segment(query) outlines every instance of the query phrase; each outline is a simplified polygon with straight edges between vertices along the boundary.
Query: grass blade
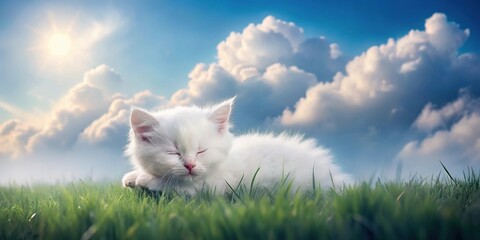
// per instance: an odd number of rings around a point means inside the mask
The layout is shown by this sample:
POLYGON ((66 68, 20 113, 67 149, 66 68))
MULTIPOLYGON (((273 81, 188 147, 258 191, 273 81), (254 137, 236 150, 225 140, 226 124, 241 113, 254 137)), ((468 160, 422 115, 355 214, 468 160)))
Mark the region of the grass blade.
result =
POLYGON ((336 191, 336 189, 335 182, 334 182, 332 174, 330 170, 329 169, 329 173, 332 184, 333 190, 336 191))
POLYGON ((249 196, 251 197, 255 197, 251 194, 255 193, 253 191, 254 188, 253 188, 255 181, 255 180, 260 169, 260 166, 255 172, 251 181, 249 192, 249 196))
POLYGON ((239 195, 233 187, 226 181, 225 182, 235 196, 240 200, 241 200, 241 199, 239 195))
POLYGON ((440 163, 447 174, 452 181, 456 184, 458 184, 456 180, 450 173, 443 163, 440 161, 440 163))

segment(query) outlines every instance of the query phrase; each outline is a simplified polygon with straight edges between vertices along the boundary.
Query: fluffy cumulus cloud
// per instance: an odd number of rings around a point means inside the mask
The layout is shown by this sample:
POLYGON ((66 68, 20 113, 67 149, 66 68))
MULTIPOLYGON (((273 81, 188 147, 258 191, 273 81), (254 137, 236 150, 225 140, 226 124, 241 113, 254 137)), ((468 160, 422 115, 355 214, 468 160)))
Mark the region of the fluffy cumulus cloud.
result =
POLYGON ((325 38, 305 38, 303 29, 290 22, 281 21, 269 15, 259 24, 250 24, 241 32, 233 32, 217 46, 218 56, 218 62, 209 64, 198 64, 189 75, 190 81, 188 87, 177 91, 171 99, 169 105, 201 104, 216 101, 238 95, 238 99, 235 112, 236 126, 242 129, 259 126, 269 119, 279 115, 285 107, 292 107, 297 100, 305 95, 306 90, 320 81, 325 81, 332 77, 335 72, 340 69, 345 60, 341 53, 338 44, 328 42, 325 38))
POLYGON ((104 94, 108 96, 121 91, 122 81, 121 76, 116 73, 114 69, 104 64, 103 64, 86 72, 83 79, 84 83, 96 88, 100 89, 104 94))
POLYGON ((70 149, 82 139, 100 139, 103 131, 108 131, 102 122, 103 116, 106 112, 112 115, 114 119, 110 121, 109 129, 115 129, 113 124, 126 114, 120 110, 121 106, 125 112, 130 104, 144 105, 151 104, 151 99, 155 99, 160 98, 148 92, 140 93, 136 94, 132 99, 116 94, 112 94, 122 81, 120 75, 111 68, 105 65, 101 65, 85 73, 82 81, 68 90, 66 94, 55 103, 45 122, 41 124, 41 128, 32 125, 20 120, 8 120, 0 125, 0 142, 2 145, 1 155, 6 156, 17 157, 24 153, 35 153, 53 151, 66 150, 70 149), (114 110, 118 112, 110 113, 114 110))
MULTIPOLYGON (((459 48, 466 40, 470 33, 468 29, 462 29, 458 24, 448 21, 445 15, 436 13, 425 21, 425 30, 412 30, 406 35, 397 40, 389 39, 387 43, 379 46, 374 46, 352 60, 346 65, 345 72, 338 72, 331 82, 320 82, 308 90, 305 97, 299 100, 293 109, 287 108, 277 120, 276 125, 297 127, 322 134, 333 134, 343 138, 353 153, 367 139, 376 142, 375 146, 382 147, 384 142, 388 142, 393 138, 398 138, 396 145, 407 134, 401 132, 411 132, 410 125, 420 131, 431 131, 462 118, 451 130, 466 129, 474 126, 476 115, 466 114, 468 97, 464 96, 453 102, 460 89, 467 88, 476 97, 480 92, 477 84, 480 80, 478 58, 473 54, 458 55, 459 48), (434 112, 432 103, 447 104, 434 112), (347 140, 353 140, 354 144, 349 144, 347 140), (370 134, 377 137, 367 138, 370 134)), ((444 140, 453 138, 460 140, 447 149, 437 152, 430 147, 426 147, 439 155, 449 152, 451 160, 462 156, 457 154, 473 146, 469 144, 463 145, 464 141, 459 139, 459 135, 447 134, 448 130, 442 130, 441 136, 444 140)), ((420 151, 415 143, 410 143, 402 152, 401 156, 411 156, 420 151)), ((473 131, 467 138, 472 141, 479 138, 480 134, 473 131)), ((439 146, 438 136, 435 141, 425 139, 429 146, 439 146)), ((412 164, 408 171, 421 171, 412 164)), ((382 152, 383 148, 375 151, 382 152)))
POLYGON ((84 128, 99 115, 107 109, 107 100, 100 89, 94 87, 84 82, 82 82, 69 90, 66 95, 61 98, 55 106, 51 113, 49 114, 49 118, 42 129, 41 129, 29 139, 27 149, 30 151, 45 149, 51 150, 56 148, 61 149, 69 148, 76 142, 79 131, 84 128))
POLYGON ((289 109, 285 110, 279 120, 282 125, 308 125, 326 122, 335 122, 339 119, 347 119, 338 117, 357 111, 359 116, 369 118, 369 122, 385 121, 385 116, 400 115, 403 111, 407 114, 416 113, 427 101, 436 100, 456 93, 459 86, 468 86, 469 82, 460 79, 456 80, 452 68, 456 67, 458 61, 457 50, 469 35, 468 29, 462 30, 457 24, 448 22, 444 14, 435 14, 430 18, 426 20, 424 31, 412 30, 405 36, 397 40, 389 39, 387 43, 379 46, 373 46, 359 56, 350 61, 346 66, 345 73, 341 72, 337 73, 331 82, 320 83, 308 90, 307 96, 299 101, 293 110, 289 109), (362 114, 366 111, 378 114, 362 114), (413 98, 414 102, 408 100, 413 98))
POLYGON ((20 120, 16 119, 8 120, 0 125, 0 146, 3 146, 0 149, 0 157, 11 157, 16 158, 25 152, 25 145, 27 145, 29 138, 37 131, 32 127, 24 123, 20 120))
POLYGON ((278 20, 271 16, 267 16, 262 23, 257 25, 251 24, 246 27, 242 33, 232 32, 225 41, 222 41, 217 47, 218 51, 219 65, 232 72, 239 73, 242 69, 252 67, 263 70, 272 64, 279 62, 280 59, 291 57, 303 40, 303 30, 292 23, 289 23, 278 20))
POLYGON ((149 109, 153 109, 164 104, 164 100, 163 97, 155 95, 149 91, 144 91, 136 94, 130 98, 120 95, 115 96, 107 111, 97 119, 90 123, 90 125, 84 129, 80 136, 81 140, 84 142, 95 144, 103 144, 112 145, 115 147, 120 148, 125 144, 129 127, 129 117, 131 106, 140 106, 149 109))
POLYGON ((111 93, 109 93, 109 85, 118 85, 122 82, 120 76, 110 67, 102 65, 85 73, 83 81, 70 89, 55 105, 49 114, 49 118, 42 128, 29 139, 27 146, 27 151, 58 149, 66 149, 70 148, 77 142, 79 134, 93 121, 106 111, 110 103, 111 93))
POLYGON ((61 180, 75 180, 79 178, 102 180, 106 178, 118 178, 128 167, 127 161, 121 160, 123 146, 127 141, 129 111, 132 105, 149 108, 163 104, 163 98, 148 91, 140 92, 131 97, 124 96, 116 92, 122 82, 120 75, 112 68, 106 65, 101 65, 86 72, 81 82, 71 88, 54 104, 45 121, 34 125, 29 122, 13 119, 0 124, 0 183, 7 183, 12 180, 23 182, 35 180, 53 182, 61 180))
POLYGON ((436 108, 433 104, 429 103, 426 105, 414 123, 414 127, 423 133, 418 139, 410 141, 404 145, 402 149, 395 158, 395 165, 409 170, 414 169, 420 172, 431 172, 432 169, 441 170, 440 162, 446 165, 450 171, 457 173, 463 171, 467 165, 476 168, 480 167, 480 98, 472 98, 470 94, 462 91, 459 98, 441 107, 436 108))
POLYGON ((422 131, 429 132, 436 129, 440 127, 446 127, 451 120, 465 114, 465 111, 472 109, 471 105, 476 103, 471 100, 469 95, 463 93, 458 99, 453 102, 447 104, 440 109, 436 109, 432 103, 428 103, 423 109, 421 113, 415 121, 414 123, 414 127, 422 131))
POLYGON ((281 21, 272 16, 268 16, 263 20, 261 24, 249 24, 241 33, 235 32, 230 33, 226 40, 222 41, 217 47, 218 64, 233 75, 240 81, 247 79, 265 71, 271 65, 280 63, 289 66, 296 66, 301 69, 315 74, 320 81, 327 81, 338 70, 344 65, 345 59, 342 55, 338 44, 334 43, 329 43, 324 37, 312 38, 305 38, 303 29, 290 22, 281 21))
POLYGON ((95 81, 95 75, 91 74, 87 83, 86 78, 80 83, 71 88, 63 97, 56 102, 48 116, 46 122, 41 124, 41 128, 31 126, 27 123, 20 120, 12 120, 5 122, 1 125, 2 133, 0 137, 0 141, 4 144, 1 152, 6 155, 17 156, 21 153, 55 149, 63 149, 71 147, 76 141, 79 131, 86 126, 103 112, 105 111, 108 103, 107 97, 103 95, 102 91, 91 84, 95 81))

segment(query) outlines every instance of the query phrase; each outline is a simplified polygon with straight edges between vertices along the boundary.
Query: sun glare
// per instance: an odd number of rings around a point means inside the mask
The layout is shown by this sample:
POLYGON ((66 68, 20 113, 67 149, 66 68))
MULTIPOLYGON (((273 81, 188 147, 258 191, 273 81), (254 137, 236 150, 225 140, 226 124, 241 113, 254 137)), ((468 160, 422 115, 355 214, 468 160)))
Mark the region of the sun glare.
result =
POLYGON ((64 34, 58 33, 54 33, 49 39, 48 44, 48 48, 51 54, 55 56, 62 57, 66 56, 69 53, 71 49, 71 40, 69 36, 64 34))

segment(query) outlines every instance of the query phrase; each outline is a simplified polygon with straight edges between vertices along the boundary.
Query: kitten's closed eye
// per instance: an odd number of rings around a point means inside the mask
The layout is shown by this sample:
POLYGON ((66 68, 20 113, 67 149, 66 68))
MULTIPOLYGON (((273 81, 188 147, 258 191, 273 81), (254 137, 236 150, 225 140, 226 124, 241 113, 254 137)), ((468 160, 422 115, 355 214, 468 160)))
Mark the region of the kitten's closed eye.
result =
MULTIPOLYGON (((174 151, 168 151, 170 152, 165 152, 169 155, 174 155, 181 156, 181 153, 174 151)), ((202 154, 203 153, 207 151, 207 149, 203 149, 205 150, 198 151, 196 155, 202 154)))
POLYGON ((198 151, 197 154, 198 155, 203 153, 207 151, 207 149, 203 149, 205 150, 198 151))
POLYGON ((169 155, 175 155, 180 156, 182 155, 178 152, 165 152, 169 155))

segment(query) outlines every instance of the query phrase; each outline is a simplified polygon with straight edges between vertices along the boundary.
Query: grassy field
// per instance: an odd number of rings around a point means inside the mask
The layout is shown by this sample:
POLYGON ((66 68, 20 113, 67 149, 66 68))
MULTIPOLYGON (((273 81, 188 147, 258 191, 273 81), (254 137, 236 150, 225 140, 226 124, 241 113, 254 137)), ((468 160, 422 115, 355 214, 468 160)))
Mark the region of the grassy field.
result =
POLYGON ((238 187, 228 196, 216 196, 206 191, 198 196, 189 199, 178 196, 155 194, 139 190, 124 189, 117 184, 77 183, 61 186, 38 186, 30 187, 14 186, 0 188, 0 239, 191 239, 305 239, 310 238, 353 239, 374 238, 387 239, 480 239, 480 178, 471 171, 464 179, 430 180, 415 179, 408 182, 396 183, 369 182, 342 189, 317 190, 304 194, 291 194, 286 184, 279 188, 267 190, 253 187, 238 187))

